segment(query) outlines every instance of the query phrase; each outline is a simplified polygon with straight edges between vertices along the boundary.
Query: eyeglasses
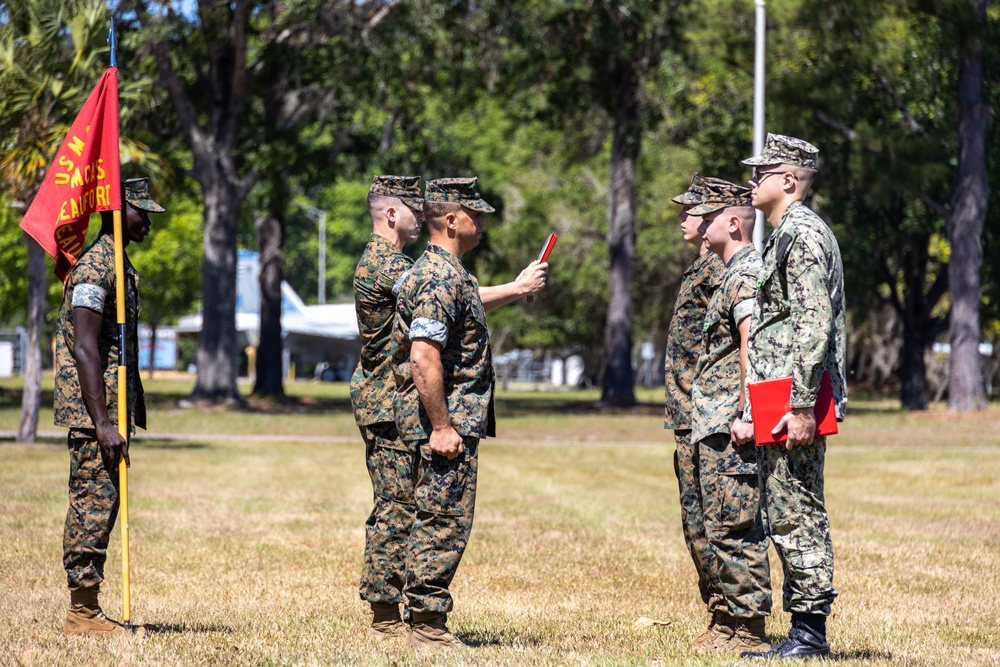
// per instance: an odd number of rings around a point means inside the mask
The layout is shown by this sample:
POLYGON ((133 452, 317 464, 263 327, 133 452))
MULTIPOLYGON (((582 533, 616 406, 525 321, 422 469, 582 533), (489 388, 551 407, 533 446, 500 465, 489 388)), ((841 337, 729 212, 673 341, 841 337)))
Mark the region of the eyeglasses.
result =
POLYGON ((760 178, 768 175, 781 174, 790 174, 794 177, 792 178, 797 180, 797 176, 793 173, 788 171, 768 171, 758 172, 756 167, 752 167, 752 175, 750 180, 755 182, 759 184, 762 180, 764 179, 760 178))

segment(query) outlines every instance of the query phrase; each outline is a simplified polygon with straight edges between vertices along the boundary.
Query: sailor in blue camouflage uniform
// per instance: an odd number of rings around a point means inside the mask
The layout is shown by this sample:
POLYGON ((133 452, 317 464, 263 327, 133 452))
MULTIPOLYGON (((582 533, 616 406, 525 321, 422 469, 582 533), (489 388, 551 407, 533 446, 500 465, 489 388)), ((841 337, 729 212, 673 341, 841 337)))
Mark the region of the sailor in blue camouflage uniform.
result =
POLYGON ((481 288, 460 259, 480 241, 487 214, 495 210, 480 197, 476 178, 445 178, 427 182, 424 209, 431 240, 424 254, 416 261, 400 286, 393 332, 394 408, 399 437, 414 451, 415 517, 406 550, 406 570, 403 596, 410 625, 409 645, 418 650, 462 648, 464 644, 445 625, 454 603, 448 589, 470 538, 475 505, 479 441, 495 434, 493 362, 485 311, 538 291, 544 286, 547 264, 532 263, 513 284, 481 288))
POLYGON ((747 342, 761 258, 751 243, 756 214, 750 204, 750 189, 723 181, 707 184, 701 203, 690 210, 692 214, 702 216, 701 231, 705 246, 725 264, 722 280, 706 308, 699 356, 692 391, 692 439, 702 505, 701 514, 709 552, 704 571, 710 593, 707 607, 712 616, 710 631, 697 648, 708 651, 736 652, 766 649, 765 620, 772 606, 767 552, 768 544, 761 522, 756 453, 752 440, 745 435, 751 428, 741 423, 741 412, 745 404, 744 388, 747 342))
MULTIPOLYGON (((775 436, 787 428, 787 444, 758 447, 758 456, 765 528, 777 551, 784 571, 783 607, 793 615, 788 638, 767 652, 747 652, 743 656, 786 659, 825 657, 831 652, 826 639, 826 620, 837 593, 833 586, 834 555, 824 497, 825 437, 816 438, 814 408, 824 370, 831 373, 837 420, 843 419, 846 406, 846 323, 842 260, 837 240, 828 225, 804 203, 817 174, 819 151, 815 146, 790 136, 768 134, 762 154, 742 161, 754 168, 751 184, 753 204, 774 228, 763 248, 763 262, 750 333, 748 381, 792 376, 790 410, 774 429, 775 436)), ((744 420, 752 421, 752 404, 744 420)))
MULTIPOLYGON (((98 602, 109 540, 119 509, 119 460, 129 463, 128 441, 118 431, 118 389, 119 339, 112 212, 102 212, 102 231, 80 258, 68 276, 56 325, 54 413, 55 425, 69 427, 68 446, 70 457, 69 502, 64 529, 64 563, 71 600, 64 626, 65 633, 98 636, 125 635, 125 627, 105 616, 98 602)), ((124 257, 125 278, 127 410, 128 432, 133 434, 136 426, 145 428, 146 409, 138 367, 138 276, 126 253, 124 257)), ((128 179, 123 184, 123 247, 144 241, 150 229, 149 213, 165 211, 150 197, 148 178, 128 179)))
POLYGON ((402 638, 407 631, 399 610, 405 573, 405 546, 413 522, 412 468, 410 451, 398 437, 392 406, 392 396, 395 387, 389 349, 398 288, 413 261, 402 251, 404 246, 417 240, 423 220, 423 202, 419 176, 380 175, 374 177, 368 196, 368 204, 374 230, 357 266, 354 281, 354 293, 362 347, 358 365, 351 379, 350 388, 354 416, 366 446, 366 462, 373 489, 373 508, 366 522, 366 539, 359 596, 371 606, 373 619, 367 634, 376 639, 402 638))
MULTIPOLYGON (((692 421, 691 393, 697 361, 700 353, 705 310, 711 297, 718 288, 724 266, 719 256, 708 251, 700 227, 703 218, 690 212, 701 203, 706 183, 716 180, 694 173, 687 191, 673 198, 673 202, 683 205, 678 217, 683 240, 697 249, 697 255, 684 274, 676 299, 668 331, 665 352, 665 428, 672 429, 675 442, 674 467, 679 489, 682 532, 698 577, 698 586, 703 602, 708 603, 710 595, 705 569, 711 557, 709 545, 704 533, 698 463, 691 437, 692 421)), ((690 644, 696 648, 705 642, 714 632, 712 625, 690 644)))

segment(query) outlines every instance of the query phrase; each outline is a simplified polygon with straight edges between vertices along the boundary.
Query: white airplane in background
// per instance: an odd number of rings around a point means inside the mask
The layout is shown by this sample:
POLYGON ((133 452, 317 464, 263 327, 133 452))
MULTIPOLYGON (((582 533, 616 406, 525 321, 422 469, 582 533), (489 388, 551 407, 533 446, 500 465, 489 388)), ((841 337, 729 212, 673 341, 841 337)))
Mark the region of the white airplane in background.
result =
MULTIPOLYGON (((336 380, 347 381, 356 366, 361 348, 359 329, 354 303, 306 305, 287 282, 282 282, 282 333, 286 363, 291 360, 299 367, 313 367, 315 376, 328 381, 336 380)), ((259 345, 260 327, 259 255, 254 251, 240 250, 238 254, 237 278, 236 321, 238 344, 242 347, 259 345)), ((180 334, 191 334, 201 332, 202 314, 181 317, 175 330, 180 334)))

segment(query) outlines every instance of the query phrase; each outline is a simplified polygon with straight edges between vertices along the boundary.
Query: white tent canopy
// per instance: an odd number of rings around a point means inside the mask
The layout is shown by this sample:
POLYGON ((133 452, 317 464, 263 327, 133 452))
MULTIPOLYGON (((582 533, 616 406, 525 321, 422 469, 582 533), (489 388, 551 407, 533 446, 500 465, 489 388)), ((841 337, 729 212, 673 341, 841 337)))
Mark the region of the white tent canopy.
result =
MULTIPOLYGON (((361 347, 359 328, 354 303, 315 305, 307 306, 287 282, 282 282, 282 313, 281 317, 283 341, 286 352, 301 363, 312 365, 324 362, 333 368, 337 368, 342 379, 349 375, 357 361, 361 347)), ((260 325, 259 256, 256 252, 242 250, 238 253, 236 326, 240 345, 256 347, 259 343, 260 325)), ((202 327, 202 314, 181 317, 175 330, 180 334, 198 334, 202 327)))

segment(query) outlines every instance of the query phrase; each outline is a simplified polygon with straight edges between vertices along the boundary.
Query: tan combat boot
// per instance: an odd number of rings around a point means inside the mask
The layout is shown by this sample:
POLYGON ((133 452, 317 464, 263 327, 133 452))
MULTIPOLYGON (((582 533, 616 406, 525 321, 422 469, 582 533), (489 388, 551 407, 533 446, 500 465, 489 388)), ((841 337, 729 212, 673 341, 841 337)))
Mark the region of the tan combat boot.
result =
POLYGON ((719 651, 740 653, 746 651, 765 652, 770 650, 770 645, 767 640, 765 632, 765 617, 754 617, 750 618, 735 618, 734 633, 725 643, 716 647, 719 651))
POLYGON ((409 646, 417 651, 436 650, 463 649, 468 647, 461 640, 449 631, 446 625, 446 615, 442 614, 422 612, 413 612, 409 637, 409 646))
POLYGON ((91 636, 108 637, 126 636, 131 634, 123 625, 109 619, 105 616, 98 603, 99 586, 71 591, 71 605, 66 617, 64 625, 64 632, 68 634, 78 634, 91 636))
POLYGON ((369 638, 380 640, 392 640, 405 638, 408 631, 407 625, 401 619, 398 604, 388 603, 371 603, 373 615, 372 625, 367 630, 369 638))
POLYGON ((727 640, 732 636, 732 632, 727 630, 727 615, 716 610, 708 627, 703 633, 689 642, 690 647, 697 650, 712 650, 712 646, 721 640, 723 641, 727 640))

